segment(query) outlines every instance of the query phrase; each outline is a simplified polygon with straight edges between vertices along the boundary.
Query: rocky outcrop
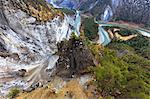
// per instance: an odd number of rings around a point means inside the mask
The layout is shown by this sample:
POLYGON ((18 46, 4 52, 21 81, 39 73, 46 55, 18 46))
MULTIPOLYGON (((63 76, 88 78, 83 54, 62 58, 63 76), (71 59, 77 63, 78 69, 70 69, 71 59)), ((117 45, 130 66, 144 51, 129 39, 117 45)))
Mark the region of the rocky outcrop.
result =
POLYGON ((88 72, 88 68, 92 66, 94 66, 93 58, 94 58, 91 52, 81 39, 73 38, 72 38, 68 41, 62 41, 62 42, 58 44, 58 53, 60 57, 57 63, 56 68, 56 75, 64 77, 74 77, 75 75, 79 75, 84 73, 87 72, 88 72))

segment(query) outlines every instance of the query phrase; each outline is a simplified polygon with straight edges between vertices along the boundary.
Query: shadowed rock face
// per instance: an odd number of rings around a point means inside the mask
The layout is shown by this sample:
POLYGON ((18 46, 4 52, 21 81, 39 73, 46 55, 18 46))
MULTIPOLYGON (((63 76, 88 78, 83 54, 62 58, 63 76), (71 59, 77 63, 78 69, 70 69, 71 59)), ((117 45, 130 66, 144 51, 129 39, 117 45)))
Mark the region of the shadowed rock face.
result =
MULTIPOLYGON (((19 66, 20 68, 24 68, 20 66, 24 64, 28 65, 37 61, 48 53, 50 54, 56 51, 57 45, 56 47, 57 37, 57 32, 58 34, 62 31, 58 32, 51 28, 57 27, 61 27, 63 22, 64 21, 60 19, 59 14, 59 12, 57 15, 57 10, 53 9, 52 7, 48 7, 48 5, 43 5, 37 2, 37 3, 36 7, 32 5, 35 3, 35 0, 8 0, 0 0, 1 9, 0 10, 0 46, 1 44, 0 50, 4 52, 1 54, 0 57, 3 63, 4 64, 0 64, 0 66, 4 66, 6 65, 10 68, 14 66, 12 65, 19 66), (15 56, 13 59, 14 54, 18 55, 19 59, 19 62, 15 60, 15 56), (45 11, 49 11, 48 12, 54 15, 53 17, 48 15, 45 11), (1 55, 5 56, 8 56, 7 59, 3 58, 1 55), (47 21, 42 23, 38 21, 47 21), (33 13, 34 11, 38 13, 37 14, 33 13), (46 15, 45 18, 41 15, 46 15), (32 9, 29 8, 31 7, 32 9), (39 9, 42 8, 44 9, 39 9), (42 11, 44 12, 39 12, 42 11), (6 53, 5 55, 3 54, 6 53)), ((45 1, 44 4, 46 4, 45 1)))
MULTIPOLYGON (((97 0, 97 4, 92 8, 87 12, 89 12, 93 15, 97 17, 99 19, 103 20, 102 16, 104 17, 108 17, 109 18, 105 18, 109 21, 110 20, 116 19, 114 20, 122 20, 136 23, 140 23, 148 25, 150 25, 150 0, 97 0), (108 15, 104 16, 103 16, 108 7, 109 7, 111 8, 108 10, 112 10, 108 12, 108 15), (113 13, 113 17, 109 16, 109 14, 110 16, 112 11, 113 13)), ((79 8, 83 9, 83 8, 88 5, 85 5, 84 4, 79 8)), ((87 6, 86 10, 88 8, 87 6)), ((107 20, 104 20, 104 22, 105 21, 107 20)))
POLYGON ((2 52, 6 50, 4 47, 4 46, 0 41, 0 52, 2 52))
POLYGON ((81 73, 87 72, 88 67, 93 66, 94 66, 93 57, 92 53, 90 51, 85 44, 84 44, 82 40, 73 38, 68 41, 62 41, 62 42, 58 44, 58 51, 59 49, 58 53, 60 57, 57 64, 56 69, 56 75, 68 77, 71 77, 72 75, 76 75, 83 74, 81 73))
POLYGON ((150 0, 122 0, 122 1, 121 5, 119 5, 117 10, 116 11, 115 18, 119 19, 117 20, 122 20, 138 23, 142 23, 148 25, 150 25, 150 0))

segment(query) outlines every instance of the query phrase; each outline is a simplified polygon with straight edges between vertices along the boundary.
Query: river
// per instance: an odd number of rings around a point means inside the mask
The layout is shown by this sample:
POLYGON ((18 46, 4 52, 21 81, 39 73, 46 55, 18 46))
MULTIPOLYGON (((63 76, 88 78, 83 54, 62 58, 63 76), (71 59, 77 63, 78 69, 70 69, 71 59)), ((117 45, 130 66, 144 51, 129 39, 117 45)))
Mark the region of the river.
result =
MULTIPOLYGON (((108 26, 112 27, 110 26, 115 27, 113 26, 117 27, 124 28, 128 29, 130 27, 127 25, 116 23, 104 23, 95 21, 98 25, 99 23, 99 32, 98 32, 100 39, 99 37, 98 43, 99 43, 105 46, 106 45, 110 43, 111 41, 110 37, 108 36, 108 32, 107 32, 102 28, 108 26)), ((136 33, 139 33, 144 36, 149 37, 150 37, 150 31, 139 27, 140 28, 134 28, 132 29, 138 32, 136 33)))
MULTIPOLYGON (((111 24, 113 23, 109 24, 108 22, 111 18, 112 17, 114 12, 115 12, 115 10, 121 2, 122 1, 116 0, 111 0, 112 4, 111 2, 111 5, 107 5, 107 7, 106 7, 104 12, 101 18, 102 18, 102 22, 95 21, 95 23, 99 24, 98 30, 99 30, 98 32, 99 36, 99 40, 97 42, 105 46, 106 45, 110 43, 111 41, 110 37, 109 36, 107 31, 105 31, 103 27, 108 26, 116 26, 122 28, 127 28, 128 30, 128 26, 123 24, 116 24, 118 23, 111 24)), ((76 11, 75 19, 73 19, 70 17, 68 17, 68 23, 71 24, 74 29, 73 33, 74 31, 79 37, 80 33, 79 31, 81 24, 81 18, 80 14, 83 14, 79 11, 76 11)), ((139 27, 140 28, 133 28, 133 30, 135 30, 144 36, 150 37, 150 31, 147 30, 139 27)), ((93 3, 93 5, 89 8, 91 9, 91 7, 95 7, 93 6, 97 4, 97 0, 94 5, 93 3)), ((52 1, 53 0, 50 0, 53 5, 56 6, 52 1)), ((62 6, 65 7, 70 8, 67 6, 62 6)), ((66 0, 65 3, 67 3, 66 0)))

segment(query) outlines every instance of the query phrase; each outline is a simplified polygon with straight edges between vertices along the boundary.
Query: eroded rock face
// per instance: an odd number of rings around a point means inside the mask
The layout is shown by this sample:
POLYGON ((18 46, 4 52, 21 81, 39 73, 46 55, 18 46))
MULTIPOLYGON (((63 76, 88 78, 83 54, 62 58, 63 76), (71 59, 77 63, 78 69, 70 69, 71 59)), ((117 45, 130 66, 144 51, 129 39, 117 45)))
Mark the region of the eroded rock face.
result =
POLYGON ((94 66, 93 57, 92 53, 90 51, 86 45, 85 45, 81 39, 78 39, 72 38, 68 41, 62 41, 62 42, 58 44, 58 53, 60 57, 57 63, 56 68, 56 75, 62 76, 71 77, 74 75, 77 75, 87 72, 88 67, 93 66, 94 66))
MULTIPOLYGON (((0 46, 1 44, 0 51, 1 49, 0 58, 0 80, 4 80, 8 77, 14 78, 14 75, 10 75, 14 73, 16 74, 19 70, 24 69, 26 70, 28 74, 25 80, 23 81, 27 81, 27 85, 31 85, 32 83, 41 82, 46 82, 49 77, 48 73, 46 71, 47 68, 54 68, 55 64, 59 57, 58 55, 53 55, 57 50, 57 43, 64 39, 65 38, 69 38, 71 33, 72 32, 67 19, 67 15, 63 17, 62 13, 61 13, 50 6, 41 4, 40 0, 39 1, 35 0, 0 0, 0 46)), ((19 81, 16 81, 12 84, 8 84, 9 82, 6 83, 3 88, 0 88, 0 95, 13 86, 19 86, 19 81)), ((27 87, 25 83, 24 86, 20 85, 23 87, 27 87)), ((17 78, 16 80, 21 80, 21 78, 17 78)))

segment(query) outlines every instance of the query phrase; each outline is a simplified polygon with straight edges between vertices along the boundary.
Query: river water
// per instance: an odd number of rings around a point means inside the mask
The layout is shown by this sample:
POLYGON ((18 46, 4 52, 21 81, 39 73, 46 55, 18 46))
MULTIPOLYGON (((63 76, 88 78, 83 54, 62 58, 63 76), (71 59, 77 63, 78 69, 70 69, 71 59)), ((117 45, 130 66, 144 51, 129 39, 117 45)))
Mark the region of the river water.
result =
MULTIPOLYGON (((127 28, 131 27, 127 25, 114 23, 113 25, 113 23, 109 24, 110 23, 104 23, 95 21, 98 25, 99 23, 99 32, 98 32, 100 39, 99 37, 98 43, 99 43, 105 46, 106 45, 110 43, 111 41, 110 37, 108 36, 108 32, 107 32, 102 28, 104 27, 108 27, 106 26, 112 27, 110 26, 115 27, 113 26, 123 28, 129 29, 127 28)), ((144 36, 149 37, 150 37, 150 31, 147 30, 139 27, 140 28, 134 28, 132 29, 138 32, 136 33, 139 33, 144 36)))

